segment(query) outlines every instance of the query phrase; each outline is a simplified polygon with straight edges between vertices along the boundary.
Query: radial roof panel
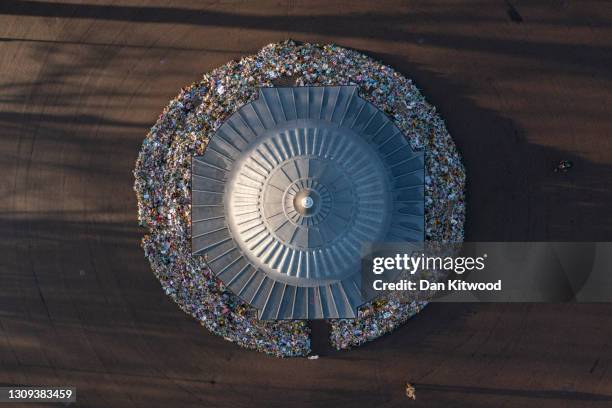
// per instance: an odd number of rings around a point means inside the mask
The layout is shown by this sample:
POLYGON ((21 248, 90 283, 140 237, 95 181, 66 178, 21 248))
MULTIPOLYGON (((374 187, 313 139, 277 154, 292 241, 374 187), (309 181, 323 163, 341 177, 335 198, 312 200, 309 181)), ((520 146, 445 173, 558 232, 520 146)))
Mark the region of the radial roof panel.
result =
POLYGON ((225 122, 210 140, 204 155, 192 158, 192 249, 194 255, 206 255, 209 266, 228 288, 258 309, 261 319, 355 318, 359 306, 371 299, 363 299, 359 290, 361 253, 363 244, 384 241, 422 241, 424 236, 424 167, 423 152, 414 152, 402 132, 376 107, 359 96, 355 86, 317 87, 261 88, 258 99, 242 107, 225 122))

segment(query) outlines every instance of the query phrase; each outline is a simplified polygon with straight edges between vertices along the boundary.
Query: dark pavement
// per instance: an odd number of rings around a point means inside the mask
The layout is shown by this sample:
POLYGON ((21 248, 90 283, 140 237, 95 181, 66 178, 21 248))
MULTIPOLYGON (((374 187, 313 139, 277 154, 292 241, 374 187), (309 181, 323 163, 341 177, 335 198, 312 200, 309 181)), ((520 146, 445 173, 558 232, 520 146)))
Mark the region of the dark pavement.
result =
POLYGON ((466 239, 476 241, 591 241, 612 239, 612 3, 595 1, 487 1, 463 3, 440 1, 201 1, 142 0, 65 2, 2 1, 0 10, 0 385, 76 385, 79 407, 283 407, 290 406, 377 407, 612 407, 612 305, 599 304, 432 304, 394 334, 349 352, 330 352, 318 360, 292 359, 280 360, 240 348, 208 333, 167 298, 146 263, 139 241, 144 231, 137 226, 132 171, 142 139, 169 100, 204 72, 272 42, 289 38, 313 42, 334 42, 374 55, 413 79, 442 114, 464 158, 468 176, 466 239), (566 175, 552 172, 561 158, 575 163, 566 175), (416 402, 403 396, 406 380, 416 385, 416 402))

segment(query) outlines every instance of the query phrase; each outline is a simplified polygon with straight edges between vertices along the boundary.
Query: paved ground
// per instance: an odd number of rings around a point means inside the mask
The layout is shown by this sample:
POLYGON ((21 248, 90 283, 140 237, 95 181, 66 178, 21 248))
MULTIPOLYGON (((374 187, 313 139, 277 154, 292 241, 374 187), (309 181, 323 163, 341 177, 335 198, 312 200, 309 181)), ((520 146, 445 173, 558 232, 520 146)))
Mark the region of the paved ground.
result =
POLYGON ((261 1, 180 2, 167 0, 96 2, 87 3, 15 1, 0 4, 0 384, 71 384, 77 386, 80 406, 283 407, 288 406, 383 407, 608 407, 612 405, 612 305, 432 305, 398 332, 358 350, 333 354, 317 361, 279 360, 244 350, 211 335, 169 301, 148 268, 140 248, 131 173, 141 140, 167 101, 201 73, 273 41, 289 38, 305 41, 334 42, 377 55, 412 78, 439 109, 464 156, 469 178, 467 239, 474 240, 611 240, 612 126, 612 8, 610 3, 579 1, 485 1, 462 5, 451 2, 399 2, 261 1), (565 177, 551 171, 559 159, 572 159, 576 167, 565 177), (407 379, 416 385, 417 401, 409 402, 402 394, 407 379))

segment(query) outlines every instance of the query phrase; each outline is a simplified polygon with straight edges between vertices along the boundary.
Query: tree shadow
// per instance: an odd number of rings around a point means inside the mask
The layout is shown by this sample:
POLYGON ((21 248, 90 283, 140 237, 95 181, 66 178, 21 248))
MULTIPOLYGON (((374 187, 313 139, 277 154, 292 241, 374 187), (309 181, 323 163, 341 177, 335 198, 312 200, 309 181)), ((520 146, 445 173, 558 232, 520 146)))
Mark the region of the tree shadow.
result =
POLYGON ((460 151, 467 175, 465 240, 470 241, 604 241, 610 239, 612 228, 612 214, 608 209, 608 203, 612 202, 612 191, 601 187, 612 181, 612 165, 590 161, 575 152, 531 143, 527 137, 527 132, 511 119, 499 113, 475 104, 471 97, 475 91, 439 74, 423 69, 406 58, 398 55, 381 53, 373 55, 407 74, 413 79, 444 119, 454 141, 460 151), (552 171, 561 159, 573 161, 574 166, 566 175, 552 171))
MULTIPOLYGON (((224 48, 195 56, 191 46, 128 46, 148 43, 144 34, 130 36, 127 45, 84 41, 29 43, 28 58, 40 70, 2 87, 1 185, 0 248, 0 381, 4 384, 75 384, 79 389, 79 403, 85 406, 153 405, 206 406, 302 406, 404 406, 403 384, 411 378, 417 384, 417 398, 429 406, 489 406, 522 402, 541 407, 556 406, 560 400, 609 404, 609 387, 604 383, 609 353, 609 305, 475 305, 431 304, 396 332, 355 350, 333 353, 318 360, 282 360, 243 350, 209 333, 176 307, 163 292, 142 254, 131 171, 142 139, 164 105, 180 87, 227 58, 224 48), (189 65, 168 67, 161 60, 178 55, 203 67, 196 72, 189 65), (531 390, 527 373, 540 379, 541 387, 531 390), (447 385, 456 374, 468 386, 447 385), (578 382, 576 391, 563 391, 561 384, 578 382)), ((536 81, 550 72, 565 78, 602 77, 603 88, 610 85, 610 46, 538 37, 538 33, 492 32, 491 26, 508 24, 504 2, 491 6, 484 2, 473 5, 422 6, 416 11, 403 8, 367 13, 349 8, 341 14, 256 16, 240 12, 218 12, 178 8, 26 2, 1 2, 0 14, 95 20, 153 24, 152 31, 170 29, 160 24, 190 25, 202 30, 218 26, 230 33, 249 28, 229 55, 271 39, 259 33, 246 41, 256 29, 283 39, 289 31, 306 41, 345 42, 374 41, 380 52, 373 54, 414 80, 442 115, 462 155, 467 170, 467 241, 608 240, 612 231, 609 163, 587 160, 582 153, 533 143, 534 129, 519 125, 513 116, 530 109, 536 120, 547 117, 538 102, 555 96, 536 81), (483 73, 501 78, 526 78, 539 98, 511 106, 516 112, 496 110, 473 100, 478 88, 488 86, 483 73), (473 83, 438 72, 421 62, 434 50, 456 50, 500 61, 495 70, 476 70, 473 83), (454 25, 490 25, 480 36, 451 32, 454 25), (574 168, 565 176, 551 171, 560 158, 574 161, 574 168), (509 57, 525 60, 525 68, 505 64, 509 57), (499 14, 479 12, 478 7, 498 7, 499 14), (422 59, 409 57, 415 51, 422 59)), ((603 130, 610 118, 594 111, 591 103, 573 112, 572 123, 600 121, 603 130)), ((556 24, 518 8, 525 22, 511 27, 527 30, 556 24)), ((561 129, 544 122, 542 130, 552 141, 561 129)), ((585 17, 575 25, 589 29, 591 22, 585 17)), ((11 45, 13 36, 3 34, 3 45, 11 45)), ((609 22, 604 14, 597 21, 609 22)))

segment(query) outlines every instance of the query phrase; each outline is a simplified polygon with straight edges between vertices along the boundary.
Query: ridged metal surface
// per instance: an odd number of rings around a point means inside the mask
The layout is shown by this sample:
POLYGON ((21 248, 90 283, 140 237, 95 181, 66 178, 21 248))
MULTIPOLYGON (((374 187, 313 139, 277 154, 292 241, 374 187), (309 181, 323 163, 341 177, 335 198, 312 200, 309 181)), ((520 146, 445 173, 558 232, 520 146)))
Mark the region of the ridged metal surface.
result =
POLYGON ((358 306, 370 299, 362 299, 359 291, 361 250, 364 243, 376 241, 422 241, 424 234, 423 193, 424 168, 422 152, 414 152, 402 133, 382 112, 359 96, 355 86, 324 87, 261 88, 257 100, 242 107, 223 124, 211 139, 204 156, 193 157, 192 196, 192 247, 194 255, 206 255, 211 270, 235 293, 258 308, 262 319, 355 318, 358 306))

